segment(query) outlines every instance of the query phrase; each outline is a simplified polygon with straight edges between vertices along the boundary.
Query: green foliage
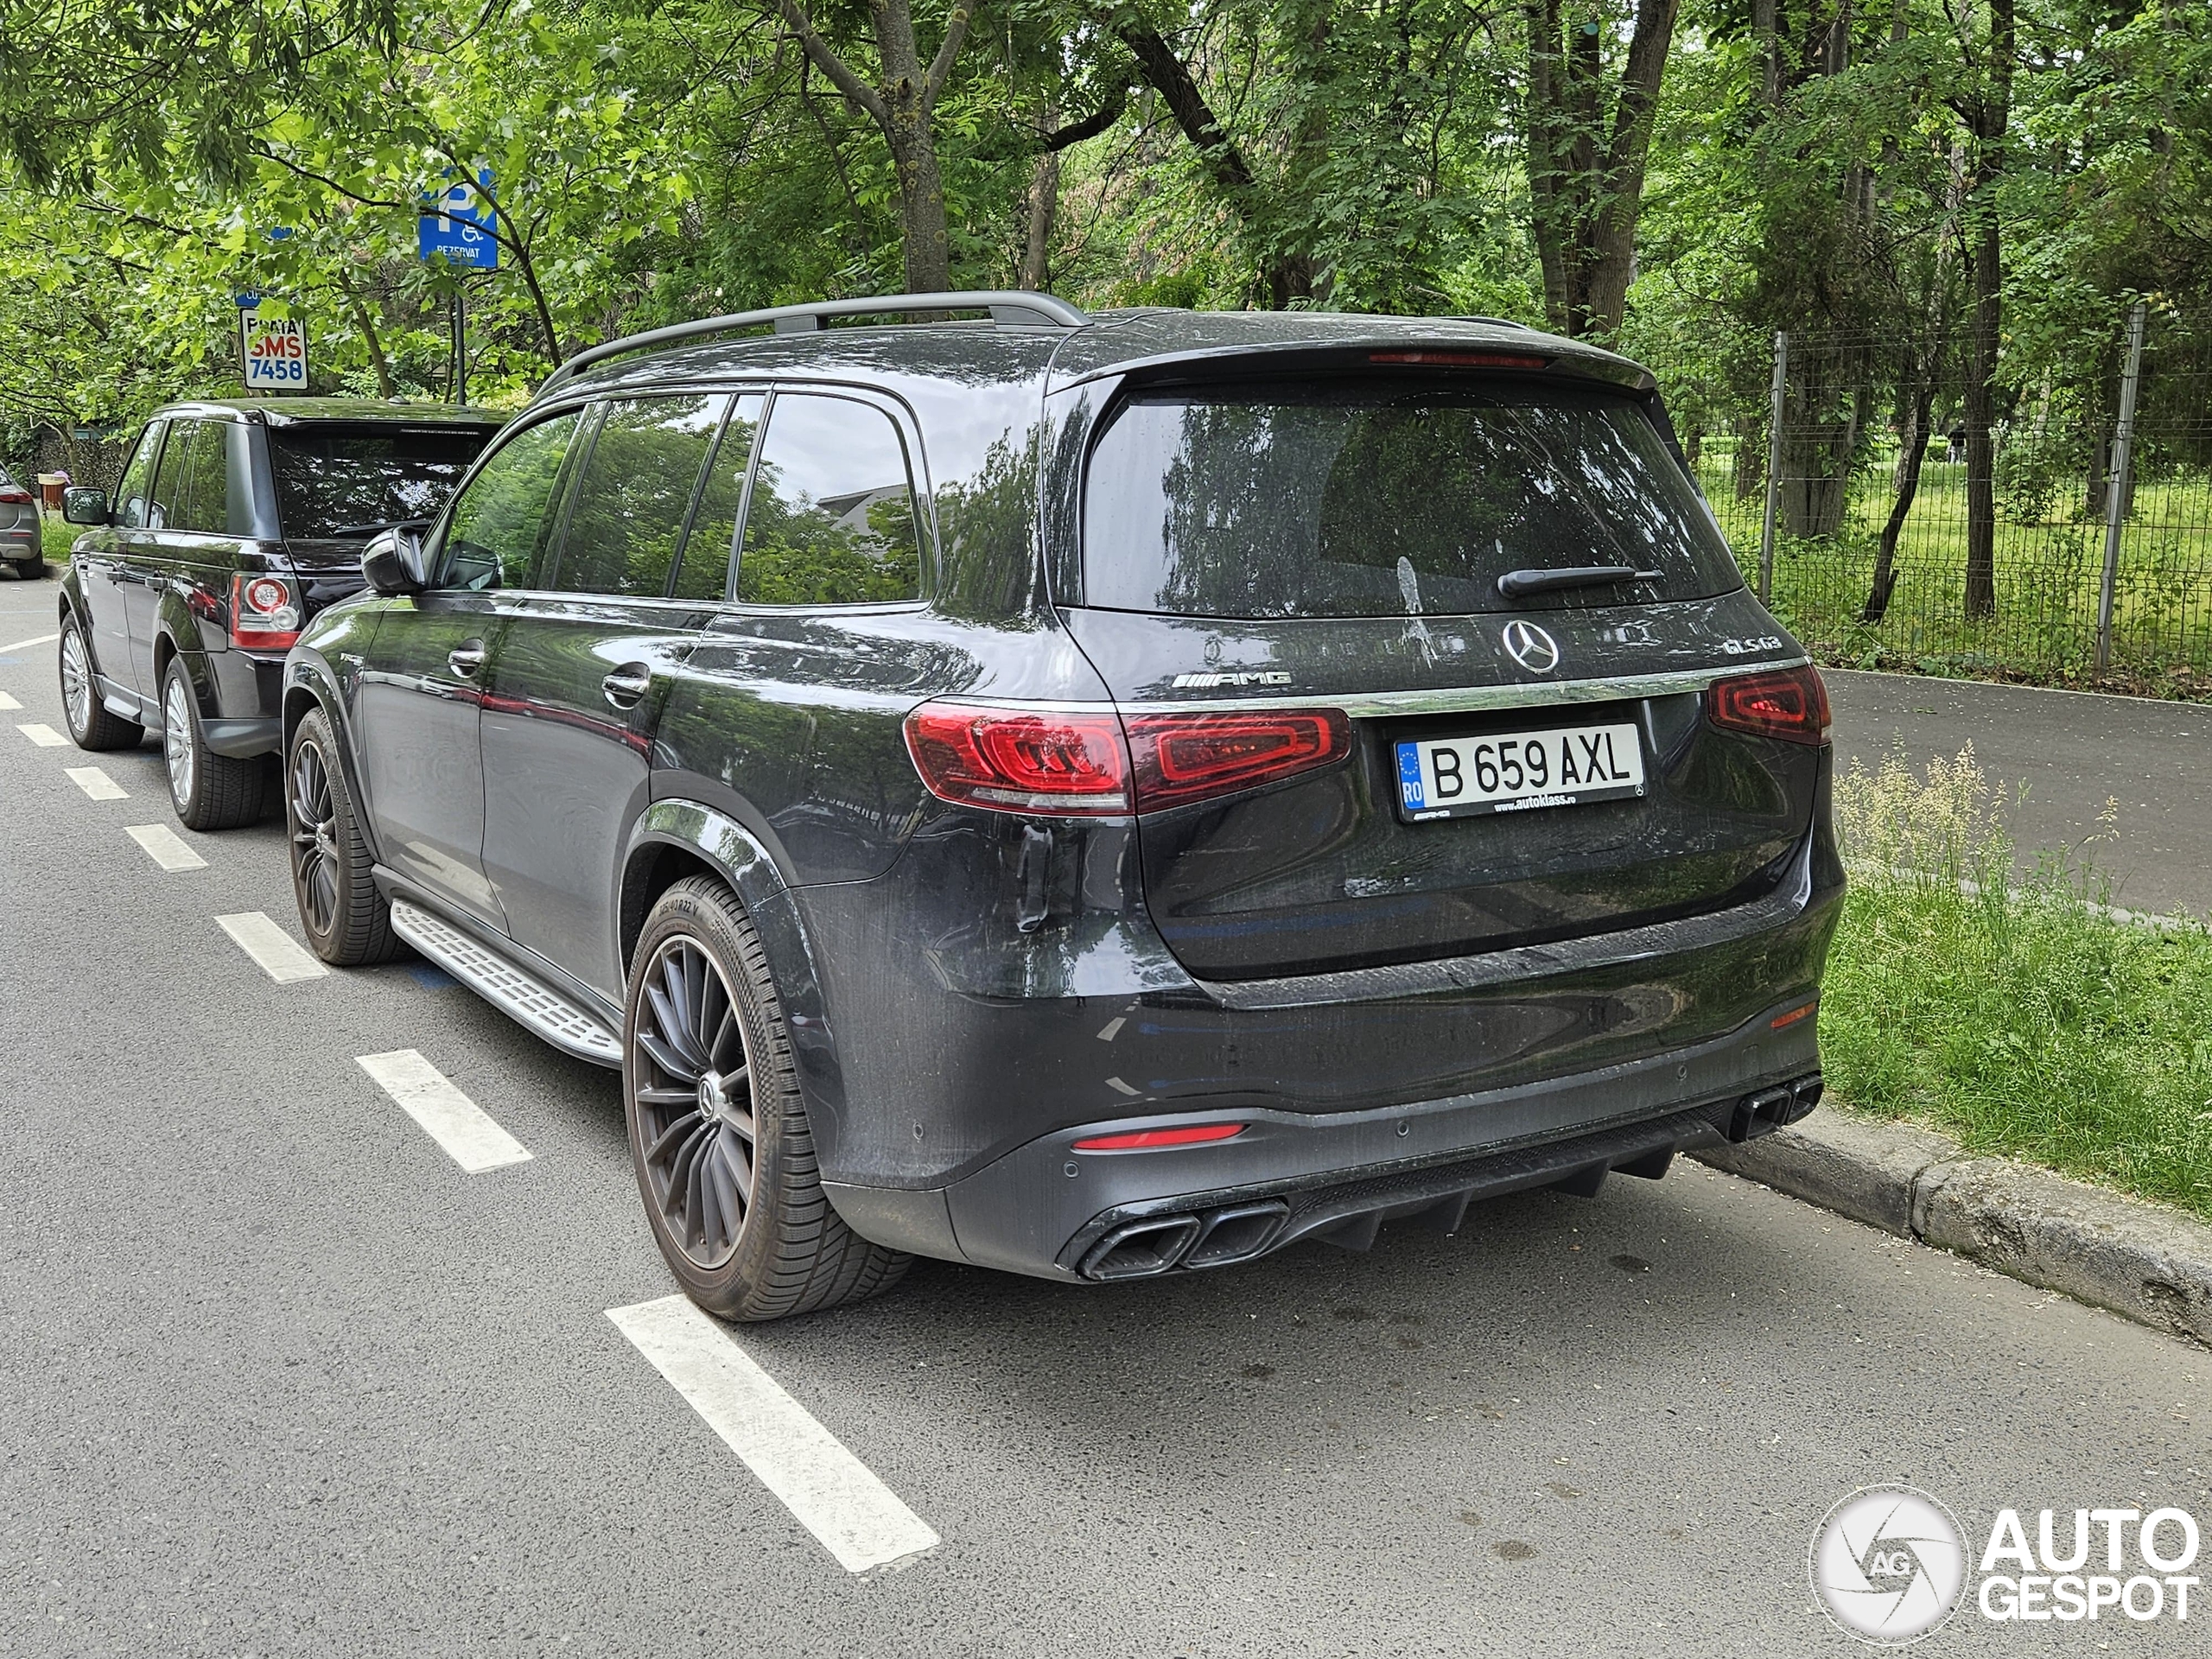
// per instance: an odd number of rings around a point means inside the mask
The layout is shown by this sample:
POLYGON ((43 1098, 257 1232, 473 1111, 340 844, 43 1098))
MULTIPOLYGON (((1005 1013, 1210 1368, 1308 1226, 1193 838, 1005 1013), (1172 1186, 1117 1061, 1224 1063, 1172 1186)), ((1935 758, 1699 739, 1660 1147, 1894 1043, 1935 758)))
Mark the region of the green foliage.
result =
POLYGON ((2110 911, 2107 887, 2079 853, 2046 861, 2022 880, 1970 748, 1955 763, 1936 762, 1917 779, 1894 759, 1872 775, 1856 768, 1837 788, 1838 822, 1854 880, 1824 983, 1821 1020, 1824 1070, 1836 1094, 1859 1110, 1930 1122, 1978 1150, 2014 1154, 2212 1216, 2212 1042, 2204 1038, 2202 1010, 2212 1004, 2212 933, 2192 921, 2150 926, 2110 911))

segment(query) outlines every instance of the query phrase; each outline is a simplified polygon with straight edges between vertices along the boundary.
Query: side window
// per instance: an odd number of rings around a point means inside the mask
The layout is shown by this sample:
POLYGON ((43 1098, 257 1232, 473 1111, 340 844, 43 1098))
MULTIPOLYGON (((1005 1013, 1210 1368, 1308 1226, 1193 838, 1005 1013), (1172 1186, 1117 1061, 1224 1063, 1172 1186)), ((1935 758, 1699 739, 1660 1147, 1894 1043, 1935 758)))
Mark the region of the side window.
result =
POLYGON ((553 575, 540 585, 557 591, 658 598, 667 592, 696 491, 728 398, 720 394, 613 400, 607 404, 583 467, 553 575))
POLYGON ((760 394, 741 394, 710 462, 691 529, 683 552, 673 596, 687 600, 717 601, 724 599, 746 477, 765 399, 760 394))
POLYGON ((180 510, 188 454, 204 423, 189 421, 174 423, 156 476, 149 510, 143 527, 153 530, 181 528, 180 510))
POLYGON ((903 445, 896 425, 882 410, 855 399, 821 394, 779 392, 773 403, 748 505, 736 588, 740 601, 759 604, 842 604, 911 600, 920 595, 920 566, 916 517, 903 445))
POLYGON ((581 412, 569 411, 525 429, 496 449, 455 501, 448 519, 440 550, 444 583, 474 589, 528 587, 556 525, 565 458, 580 425, 581 412))
POLYGON ((165 423, 155 421, 146 428, 118 484, 112 522, 123 528, 143 528, 147 523, 154 461, 159 449, 165 423))
POLYGON ((229 453, 232 434, 238 429, 227 422, 200 423, 183 464, 184 480, 174 521, 176 528, 223 535, 230 531, 229 453))

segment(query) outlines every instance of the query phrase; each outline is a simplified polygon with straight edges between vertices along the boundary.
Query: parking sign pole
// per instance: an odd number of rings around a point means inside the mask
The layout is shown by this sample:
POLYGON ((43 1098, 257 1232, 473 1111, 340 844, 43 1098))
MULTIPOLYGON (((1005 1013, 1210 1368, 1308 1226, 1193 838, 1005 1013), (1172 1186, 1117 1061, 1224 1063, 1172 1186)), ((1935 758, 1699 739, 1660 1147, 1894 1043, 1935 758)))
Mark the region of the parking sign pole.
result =
POLYGON ((454 357, 454 402, 465 407, 467 403, 467 365, 466 325, 465 287, 457 282, 453 301, 451 330, 454 357))
POLYGON ((2132 443, 2147 318, 2147 302, 2139 300, 2131 312, 2128 347, 2107 489, 2107 514, 2094 650, 2094 672, 2103 676, 2108 665, 2113 620, 2117 569, 2131 477, 2132 443))

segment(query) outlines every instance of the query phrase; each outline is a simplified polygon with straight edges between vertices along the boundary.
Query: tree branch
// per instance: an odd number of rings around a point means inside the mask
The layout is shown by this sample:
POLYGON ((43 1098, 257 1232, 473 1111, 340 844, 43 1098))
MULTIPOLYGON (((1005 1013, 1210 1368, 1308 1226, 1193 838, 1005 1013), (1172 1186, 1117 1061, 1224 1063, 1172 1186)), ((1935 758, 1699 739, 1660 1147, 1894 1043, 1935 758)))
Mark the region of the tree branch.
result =
POLYGON ((1154 29, 1127 26, 1116 32, 1135 55, 1145 80, 1159 92, 1186 137, 1198 150, 1218 187, 1240 201, 1252 192, 1255 179, 1244 156, 1221 126, 1185 65, 1162 36, 1154 29))
MULTIPOLYGON (((816 30, 804 7, 796 0, 778 0, 779 10, 809 58, 843 94, 888 130, 892 124, 892 112, 878 92, 853 71, 816 30)), ((962 31, 965 29, 965 12, 962 13, 962 31)))
POLYGON ((939 49, 925 73, 921 92, 921 102, 925 110, 933 107, 963 43, 972 20, 972 7, 963 0, 950 14, 939 49))

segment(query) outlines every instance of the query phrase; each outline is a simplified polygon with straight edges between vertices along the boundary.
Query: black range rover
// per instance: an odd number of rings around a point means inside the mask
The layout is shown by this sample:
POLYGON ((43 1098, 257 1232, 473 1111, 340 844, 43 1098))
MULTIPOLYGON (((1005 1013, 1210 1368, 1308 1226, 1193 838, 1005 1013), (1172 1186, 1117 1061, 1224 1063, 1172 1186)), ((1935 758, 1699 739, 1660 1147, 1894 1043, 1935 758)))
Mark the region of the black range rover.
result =
POLYGON ((115 493, 76 488, 65 494, 66 518, 90 529, 77 540, 62 588, 59 663, 67 727, 79 747, 97 751, 137 746, 148 726, 161 732, 174 806, 185 824, 198 830, 228 828, 261 816, 270 757, 280 747, 278 697, 283 658, 309 615, 360 588, 359 551, 367 538, 396 524, 426 525, 499 423, 486 410, 331 398, 276 401, 199 401, 157 410, 137 439, 115 493))
POLYGON ((405 940, 562 1047, 623 1070, 633 1164, 655 1239, 689 1294, 723 1315, 766 1319, 880 1290, 914 1253, 1071 1281, 1109 1281, 1242 1262, 1302 1238, 1363 1249, 1388 1219, 1454 1228, 1471 1198, 1544 1184, 1591 1194, 1609 1172, 1656 1179, 1681 1147, 1755 1135, 1811 1110, 1820 1090, 1813 1010, 1844 880, 1828 827, 1827 701, 1802 651, 1749 593, 1682 463, 1649 373, 1592 347, 1488 321, 1144 311, 1090 316, 1038 295, 972 295, 808 306, 661 331, 593 351, 556 376, 480 463, 428 536, 384 536, 364 559, 375 590, 311 622, 288 662, 283 702, 296 893, 307 932, 329 961, 376 960, 405 940))

